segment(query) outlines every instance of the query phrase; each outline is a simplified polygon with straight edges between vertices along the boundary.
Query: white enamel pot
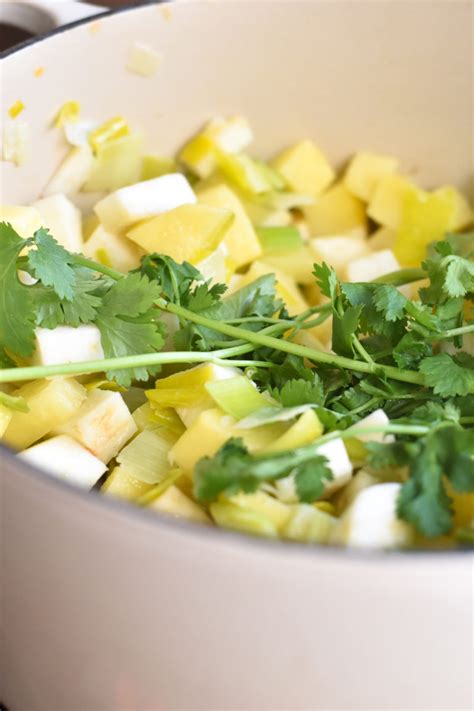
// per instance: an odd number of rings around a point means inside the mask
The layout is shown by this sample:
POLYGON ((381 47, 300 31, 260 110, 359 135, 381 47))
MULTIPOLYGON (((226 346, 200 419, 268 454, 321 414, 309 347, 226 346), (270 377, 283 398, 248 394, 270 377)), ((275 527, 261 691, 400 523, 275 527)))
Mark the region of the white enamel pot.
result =
MULTIPOLYGON (((467 552, 368 554, 268 542, 181 523, 70 487, 24 465, 5 449, 0 452, 1 488, 1 699, 14 711, 146 711, 177 709, 297 710, 306 709, 467 711, 472 706, 473 556, 467 552)), ((472 174, 472 4, 468 1, 267 1, 261 2, 197 0, 166 5, 152 4, 85 21, 30 43, 3 58, 1 68, 1 116, 19 98, 26 106, 23 117, 31 129, 33 154, 23 167, 1 164, 1 201, 21 204, 36 198, 66 149, 49 123, 54 112, 66 99, 80 100, 84 116, 103 118, 121 114, 148 136, 150 149, 166 155, 207 118, 215 114, 243 113, 252 121, 261 155, 303 136, 313 137, 338 165, 357 147, 398 154, 404 167, 427 186, 450 182, 468 191, 472 174), (145 79, 125 70, 129 48, 136 39, 158 49, 164 58, 156 75, 145 79)))

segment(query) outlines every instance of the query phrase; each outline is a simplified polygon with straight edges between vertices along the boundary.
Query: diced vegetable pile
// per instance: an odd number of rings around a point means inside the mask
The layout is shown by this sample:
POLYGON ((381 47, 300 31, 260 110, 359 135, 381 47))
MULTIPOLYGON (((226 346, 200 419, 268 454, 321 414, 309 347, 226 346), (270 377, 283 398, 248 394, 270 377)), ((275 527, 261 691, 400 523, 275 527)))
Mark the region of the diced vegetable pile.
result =
POLYGON ((244 118, 214 119, 172 158, 144 154, 143 139, 119 116, 100 124, 81 119, 78 104, 70 102, 61 108, 56 122, 71 148, 35 203, 0 207, 0 437, 23 459, 65 481, 174 516, 275 539, 386 549, 414 546, 452 547, 474 543, 474 238, 472 209, 461 193, 451 185, 427 192, 401 173, 396 158, 365 152, 355 153, 342 175, 337 175, 324 153, 310 140, 302 140, 265 162, 246 153, 253 134, 244 118))

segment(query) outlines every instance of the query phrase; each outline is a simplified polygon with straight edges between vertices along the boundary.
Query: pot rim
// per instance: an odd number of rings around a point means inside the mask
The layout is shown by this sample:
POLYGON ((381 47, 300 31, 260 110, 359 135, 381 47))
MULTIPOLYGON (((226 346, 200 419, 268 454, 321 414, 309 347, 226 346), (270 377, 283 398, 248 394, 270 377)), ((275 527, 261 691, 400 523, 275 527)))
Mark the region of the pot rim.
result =
MULTIPOLYGON (((417 548, 391 551, 305 544, 297 542, 268 539, 227 529, 204 526, 165 515, 161 515, 118 498, 101 494, 97 490, 87 491, 58 478, 17 458, 14 451, 0 441, 0 466, 3 460, 11 464, 7 476, 11 470, 20 468, 28 477, 39 477, 43 484, 57 489, 64 494, 74 497, 100 509, 105 507, 112 513, 143 522, 186 536, 192 536, 194 540, 209 541, 214 543, 219 540, 225 545, 242 548, 247 547, 262 553, 274 553, 280 557, 287 554, 294 556, 297 552, 306 559, 328 559, 336 562, 353 561, 384 563, 415 561, 421 557, 424 560, 448 559, 457 561, 461 559, 474 560, 474 550, 469 548, 447 549, 427 549, 417 548)), ((12 47, 0 52, 1 61, 36 44, 85 24, 123 13, 141 9, 152 5, 173 4, 176 0, 144 0, 138 4, 130 4, 71 22, 26 40, 12 47)))

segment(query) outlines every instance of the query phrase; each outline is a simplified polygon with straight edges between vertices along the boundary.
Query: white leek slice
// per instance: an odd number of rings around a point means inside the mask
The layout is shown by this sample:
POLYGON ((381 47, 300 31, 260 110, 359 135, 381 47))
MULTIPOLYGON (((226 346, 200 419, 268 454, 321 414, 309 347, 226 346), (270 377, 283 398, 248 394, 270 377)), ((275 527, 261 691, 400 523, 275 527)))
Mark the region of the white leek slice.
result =
POLYGON ((55 194, 33 202, 33 207, 37 209, 41 216, 42 220, 42 226, 48 228, 52 236, 66 249, 71 252, 80 252, 83 246, 82 235, 82 226, 81 213, 73 203, 63 194, 55 194))
POLYGON ((146 483, 153 484, 162 481, 171 469, 168 456, 171 448, 177 438, 170 437, 168 432, 163 429, 157 430, 145 429, 140 433, 127 445, 121 451, 117 457, 117 462, 125 467, 128 473, 132 474, 135 478, 146 483))
POLYGON ((217 405, 227 414, 233 417, 234 419, 239 420, 264 407, 268 403, 267 399, 246 376, 240 375, 235 377, 211 381, 205 384, 205 388, 217 405))
POLYGON ((28 160, 30 153, 30 131, 29 124, 25 121, 8 121, 5 125, 3 131, 3 160, 7 162, 11 162, 18 166, 22 165, 28 160))

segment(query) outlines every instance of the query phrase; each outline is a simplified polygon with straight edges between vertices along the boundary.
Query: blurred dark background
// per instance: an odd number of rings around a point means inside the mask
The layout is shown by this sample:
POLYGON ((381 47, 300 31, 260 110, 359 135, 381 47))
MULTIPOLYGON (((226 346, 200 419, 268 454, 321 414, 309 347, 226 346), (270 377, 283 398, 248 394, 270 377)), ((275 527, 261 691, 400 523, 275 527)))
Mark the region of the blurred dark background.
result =
MULTIPOLYGON (((4 50, 31 37, 29 33, 0 22, 0 51, 4 50)), ((134 2, 130 0, 93 0, 92 4, 103 6, 111 9, 126 5, 137 5, 144 4, 139 0, 134 2)))

